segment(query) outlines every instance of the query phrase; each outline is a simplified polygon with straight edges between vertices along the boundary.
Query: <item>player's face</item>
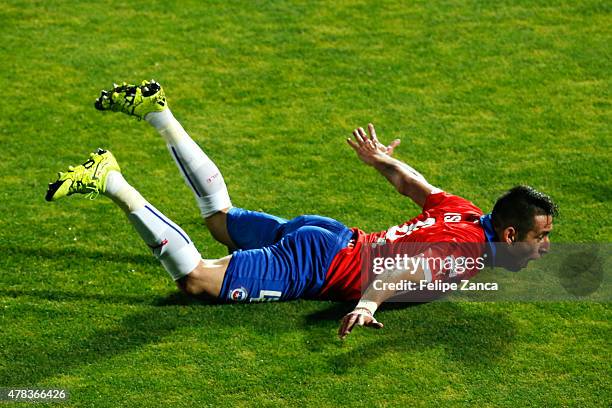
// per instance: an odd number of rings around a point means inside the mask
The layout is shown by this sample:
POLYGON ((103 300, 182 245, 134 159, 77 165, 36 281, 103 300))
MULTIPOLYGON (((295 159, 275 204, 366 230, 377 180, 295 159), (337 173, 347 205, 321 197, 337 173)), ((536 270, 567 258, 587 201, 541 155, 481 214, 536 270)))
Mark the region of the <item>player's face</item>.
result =
POLYGON ((538 259, 548 252, 550 248, 550 244, 549 235, 553 228, 553 217, 549 215, 538 215, 534 217, 534 226, 521 241, 517 241, 508 247, 508 264, 506 268, 513 271, 517 271, 526 267, 530 261, 538 259))

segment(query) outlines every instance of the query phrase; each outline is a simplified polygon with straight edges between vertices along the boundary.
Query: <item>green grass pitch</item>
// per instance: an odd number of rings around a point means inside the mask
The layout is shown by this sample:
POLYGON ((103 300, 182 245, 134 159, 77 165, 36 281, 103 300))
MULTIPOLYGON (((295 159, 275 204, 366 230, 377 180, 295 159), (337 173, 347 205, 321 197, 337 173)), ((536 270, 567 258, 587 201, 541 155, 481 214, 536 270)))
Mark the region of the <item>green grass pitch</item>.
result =
POLYGON ((434 185, 466 197, 487 211, 499 193, 517 183, 528 183, 553 195, 562 209, 552 239, 557 242, 611 242, 610 75, 611 9, 608 1, 499 0, 373 1, 16 1, 0 3, 0 179, 1 183, 0 274, 0 387, 62 387, 72 392, 66 407, 317 406, 441 407, 610 406, 612 398, 610 359, 611 311, 608 303, 437 303, 380 311, 377 315, 387 326, 381 331, 358 330, 343 343, 334 336, 339 319, 352 305, 306 301, 272 304, 208 306, 184 299, 112 202, 102 197, 93 202, 77 197, 49 205, 43 199, 47 183, 68 164, 77 164, 97 146, 113 150, 128 180, 151 202, 184 228, 207 258, 226 254, 203 227, 194 200, 153 128, 125 116, 96 112, 92 106, 99 90, 116 82, 155 78, 164 85, 175 115, 222 169, 235 205, 288 217, 306 213, 323 214, 369 231, 381 230, 412 217, 419 210, 395 192, 382 177, 360 163, 344 141, 354 127, 374 122, 382 140, 403 139, 397 155, 424 173, 434 185))

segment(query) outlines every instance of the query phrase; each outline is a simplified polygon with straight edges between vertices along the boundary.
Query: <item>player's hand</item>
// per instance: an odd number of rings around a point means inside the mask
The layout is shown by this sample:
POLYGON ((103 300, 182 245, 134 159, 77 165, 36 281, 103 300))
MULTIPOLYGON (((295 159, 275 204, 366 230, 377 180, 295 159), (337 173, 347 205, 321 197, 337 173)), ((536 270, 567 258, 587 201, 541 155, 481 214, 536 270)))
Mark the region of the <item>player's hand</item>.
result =
POLYGON ((351 332, 355 326, 364 326, 379 329, 384 327, 383 324, 377 321, 369 310, 362 308, 358 308, 349 313, 342 318, 341 324, 338 331, 338 335, 341 339, 345 339, 351 332))
POLYGON ((367 164, 373 165, 372 164, 383 155, 392 156, 394 150, 400 143, 399 139, 394 140, 392 143, 386 146, 379 141, 377 137, 374 125, 370 123, 368 126, 369 137, 363 128, 358 128, 353 131, 354 140, 348 137, 347 142, 356 152, 359 158, 367 164))

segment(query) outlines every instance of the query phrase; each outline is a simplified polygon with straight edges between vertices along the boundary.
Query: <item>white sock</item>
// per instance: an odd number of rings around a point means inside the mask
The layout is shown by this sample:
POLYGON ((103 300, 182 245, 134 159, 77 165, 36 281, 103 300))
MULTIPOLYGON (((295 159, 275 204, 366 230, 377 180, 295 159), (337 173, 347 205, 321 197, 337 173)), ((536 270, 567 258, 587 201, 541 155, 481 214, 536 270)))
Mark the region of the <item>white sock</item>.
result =
POLYGON ((128 183, 120 172, 112 171, 108 175, 106 181, 106 188, 104 194, 109 197, 123 209, 127 213, 138 210, 146 205, 146 201, 139 192, 128 183))
POLYGON ((141 237, 152 250, 155 257, 159 260, 166 270, 175 281, 187 275, 197 267, 201 260, 201 256, 188 236, 181 228, 166 217, 148 202, 144 207, 129 213, 128 218, 141 237))
POLYGON ((152 249, 153 253, 173 279, 176 280, 190 273, 199 264, 201 257, 194 245, 184 231, 146 201, 139 192, 128 183, 119 172, 112 171, 107 175, 106 188, 104 194, 109 197, 123 209, 136 230, 148 246, 152 249))
POLYGON ((218 168, 189 136, 181 125, 173 116, 169 108, 161 112, 151 112, 144 119, 155 127, 165 140, 168 148, 178 167, 186 183, 192 190, 203 217, 207 217, 219 211, 231 206, 231 201, 223 178, 218 168))

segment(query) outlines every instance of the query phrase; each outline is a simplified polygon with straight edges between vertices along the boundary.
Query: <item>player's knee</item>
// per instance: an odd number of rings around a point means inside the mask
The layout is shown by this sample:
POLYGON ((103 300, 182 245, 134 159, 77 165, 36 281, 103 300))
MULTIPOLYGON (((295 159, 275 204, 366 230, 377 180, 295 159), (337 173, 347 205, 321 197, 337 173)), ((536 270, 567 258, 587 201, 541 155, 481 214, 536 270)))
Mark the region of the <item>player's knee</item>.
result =
POLYGON ((186 295, 194 297, 198 297, 202 293, 202 289, 200 285, 198 285, 197 280, 192 276, 193 272, 192 273, 182 277, 176 281, 177 287, 186 295))
POLYGON ((213 294, 209 293, 206 286, 202 284, 201 280, 189 274, 176 281, 177 286, 183 294, 197 299, 204 300, 214 300, 217 298, 213 294))
POLYGON ((227 266, 231 257, 226 257, 215 260, 202 260, 198 267, 188 274, 182 277, 176 281, 178 288, 186 295, 205 300, 214 300, 218 298, 227 266))

